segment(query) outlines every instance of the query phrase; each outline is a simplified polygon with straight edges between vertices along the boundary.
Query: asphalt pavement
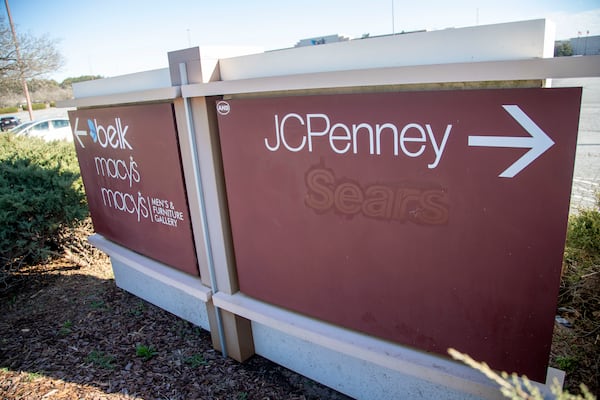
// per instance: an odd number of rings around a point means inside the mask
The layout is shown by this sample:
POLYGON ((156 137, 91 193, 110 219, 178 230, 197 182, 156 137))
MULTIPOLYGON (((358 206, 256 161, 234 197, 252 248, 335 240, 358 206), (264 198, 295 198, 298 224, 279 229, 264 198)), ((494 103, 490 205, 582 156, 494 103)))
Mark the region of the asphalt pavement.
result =
POLYGON ((580 117, 575 165, 571 199, 571 213, 575 213, 579 209, 597 206, 597 196, 600 191, 600 78, 572 78, 568 79, 553 80, 552 87, 583 87, 582 103, 580 117))

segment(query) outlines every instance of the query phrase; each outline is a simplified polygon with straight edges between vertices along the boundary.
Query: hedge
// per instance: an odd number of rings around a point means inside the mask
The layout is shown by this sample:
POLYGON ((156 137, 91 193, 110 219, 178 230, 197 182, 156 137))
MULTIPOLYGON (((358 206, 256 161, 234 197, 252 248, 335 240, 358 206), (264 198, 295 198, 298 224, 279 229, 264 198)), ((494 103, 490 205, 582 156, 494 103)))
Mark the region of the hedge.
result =
POLYGON ((87 216, 88 212, 83 186, 73 144, 68 142, 54 142, 48 143, 36 138, 18 137, 11 134, 2 134, 0 138, 0 272, 4 272, 13 265, 17 264, 41 262, 49 258, 61 245, 59 231, 64 228, 72 226, 87 216))

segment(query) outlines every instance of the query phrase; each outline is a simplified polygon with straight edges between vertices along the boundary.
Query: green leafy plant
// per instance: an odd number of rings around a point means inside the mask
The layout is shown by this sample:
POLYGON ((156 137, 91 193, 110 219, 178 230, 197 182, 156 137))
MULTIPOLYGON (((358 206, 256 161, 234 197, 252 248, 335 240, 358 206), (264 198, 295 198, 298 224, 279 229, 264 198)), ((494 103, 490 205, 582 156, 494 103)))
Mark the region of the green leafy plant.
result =
POLYGON ((569 373, 575 370, 577 366, 578 362, 577 358, 576 357, 568 356, 559 356, 554 359, 556 363, 559 368, 567 373, 569 373))
POLYGON ((194 355, 185 359, 184 362, 187 364, 192 368, 197 368, 203 365, 206 365, 207 363, 202 354, 194 354, 194 355))
POLYGON ((136 317, 139 316, 143 315, 144 311, 145 311, 146 307, 145 303, 142 301, 140 301, 129 311, 131 315, 136 316, 136 317))
POLYGON ((104 369, 114 369, 115 367, 112 363, 116 360, 112 355, 99 351, 94 350, 87 356, 86 361, 104 369))
POLYGON ((102 300, 92 300, 90 303, 90 308, 95 309, 106 309, 107 307, 104 301, 102 300))
POLYGON ((26 381, 31 382, 44 376, 43 375, 43 374, 39 372, 28 372, 26 376, 26 381))
POLYGON ((67 335, 71 333, 71 328, 73 327, 73 323, 69 320, 68 320, 64 322, 59 330, 58 334, 62 336, 63 336, 67 335))
POLYGON ((152 358, 158 354, 158 352, 151 346, 141 345, 137 345, 136 348, 136 354, 138 357, 142 357, 146 361, 150 360, 152 358))
POLYGON ((600 261, 600 211, 591 209, 587 210, 582 210, 576 215, 571 216, 569 220, 566 247, 566 256, 568 260, 574 260, 594 262, 600 261))

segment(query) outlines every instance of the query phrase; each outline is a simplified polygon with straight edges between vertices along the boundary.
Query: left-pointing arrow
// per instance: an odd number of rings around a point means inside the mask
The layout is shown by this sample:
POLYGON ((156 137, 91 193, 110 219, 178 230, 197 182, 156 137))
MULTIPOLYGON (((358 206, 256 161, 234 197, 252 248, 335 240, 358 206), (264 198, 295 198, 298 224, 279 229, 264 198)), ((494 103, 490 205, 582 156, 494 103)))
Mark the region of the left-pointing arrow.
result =
POLYGON ((530 137, 509 137, 487 136, 468 136, 468 146, 494 147, 517 148, 529 148, 530 150, 498 176, 501 177, 512 178, 516 175, 547 150, 554 145, 554 141, 528 116, 516 105, 503 105, 503 107, 530 135, 530 137))
POLYGON ((86 148, 85 147, 80 137, 83 136, 87 136, 87 131, 85 130, 79 130, 78 127, 78 123, 79 119, 80 118, 76 117, 74 131, 75 137, 79 143, 82 148, 86 148))

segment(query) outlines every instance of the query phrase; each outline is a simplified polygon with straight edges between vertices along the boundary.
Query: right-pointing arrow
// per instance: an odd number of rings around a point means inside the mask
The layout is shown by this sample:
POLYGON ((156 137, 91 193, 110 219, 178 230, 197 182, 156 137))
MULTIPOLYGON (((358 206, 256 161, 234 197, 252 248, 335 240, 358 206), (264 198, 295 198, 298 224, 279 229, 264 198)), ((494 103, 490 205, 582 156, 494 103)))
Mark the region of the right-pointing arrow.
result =
POLYGON ((503 107, 530 135, 530 137, 478 136, 468 136, 468 146, 494 147, 515 148, 529 148, 531 149, 498 176, 501 177, 511 178, 515 176, 554 144, 554 141, 516 105, 503 105, 503 107))

